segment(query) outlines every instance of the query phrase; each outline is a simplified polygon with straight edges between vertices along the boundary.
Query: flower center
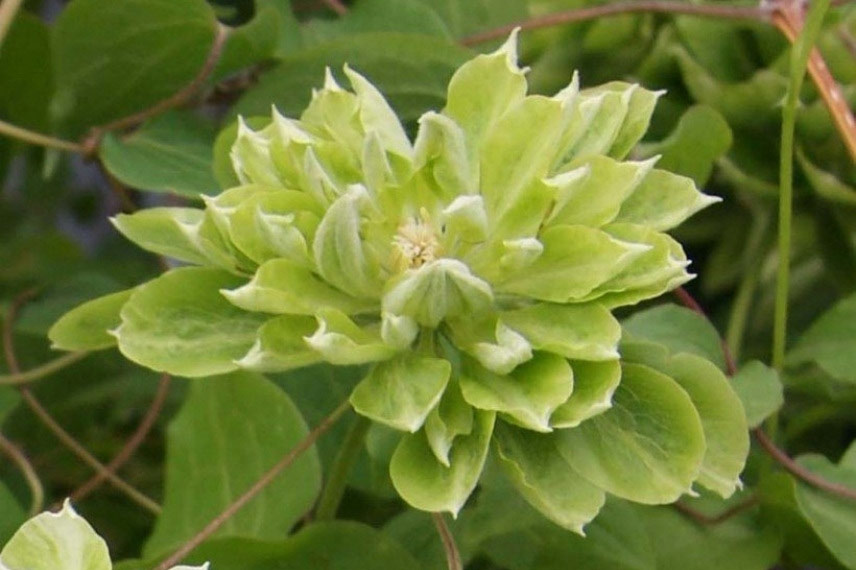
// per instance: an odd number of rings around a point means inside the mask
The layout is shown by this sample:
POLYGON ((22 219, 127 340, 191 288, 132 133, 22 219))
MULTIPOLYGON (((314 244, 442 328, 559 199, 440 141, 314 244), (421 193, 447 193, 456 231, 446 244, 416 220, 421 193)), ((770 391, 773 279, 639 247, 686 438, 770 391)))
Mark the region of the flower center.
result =
POLYGON ((420 212, 420 218, 410 218, 398 228, 397 234, 393 237, 394 251, 394 265, 401 270, 418 268, 438 258, 440 254, 440 246, 433 226, 430 222, 428 212, 423 208, 420 212))

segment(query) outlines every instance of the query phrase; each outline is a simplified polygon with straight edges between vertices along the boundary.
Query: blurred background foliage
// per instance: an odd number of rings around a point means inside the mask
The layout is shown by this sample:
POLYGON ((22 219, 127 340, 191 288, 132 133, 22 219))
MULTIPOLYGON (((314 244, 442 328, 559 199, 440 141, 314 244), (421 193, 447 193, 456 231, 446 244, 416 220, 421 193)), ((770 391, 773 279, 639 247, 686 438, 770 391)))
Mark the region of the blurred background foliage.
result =
MULTIPOLYGON (((456 67, 477 52, 495 48, 499 39, 475 44, 466 38, 510 23, 598 4, 589 0, 356 0, 347 4, 307 0, 27 0, 0 44, 0 120, 87 146, 86 152, 69 152, 0 136, 0 313, 10 329, 21 368, 27 370, 54 359, 45 334, 56 318, 82 301, 141 282, 161 272, 160 261, 120 238, 107 219, 122 210, 168 204, 200 204, 199 194, 213 194, 234 182, 227 157, 238 114, 255 122, 274 105, 287 117, 299 114, 329 65, 338 76, 345 61, 376 83, 411 130, 422 112, 443 106, 446 83, 456 67), (177 107, 113 129, 112 123, 149 108, 193 83, 208 62, 213 65, 177 107), (232 29, 216 59, 210 59, 220 22, 232 29), (7 317, 24 291, 34 292, 12 323, 7 317)), ((766 22, 652 14, 622 14, 524 32, 520 51, 534 92, 554 93, 578 70, 583 87, 621 79, 664 90, 646 139, 632 153, 639 159, 661 154, 659 166, 690 176, 707 192, 724 200, 678 228, 698 278, 687 287, 705 308, 740 364, 739 386, 747 401, 781 405, 776 372, 755 361, 769 362, 777 256, 775 240, 782 102, 788 85, 788 41, 766 22)), ((697 511, 714 515, 753 496, 745 511, 716 524, 703 524, 672 508, 610 502, 582 539, 540 519, 489 473, 473 503, 452 526, 469 569, 683 569, 856 568, 856 504, 827 496, 770 467, 768 458, 755 449, 745 475, 746 490, 727 503, 704 496, 686 501, 697 511)), ((806 80, 798 111, 789 353, 777 442, 802 462, 833 480, 856 486, 856 449, 844 454, 856 430, 856 168, 814 84, 806 80)), ((386 467, 395 439, 374 426, 352 477, 339 517, 363 523, 305 527, 294 539, 283 540, 293 520, 284 515, 278 531, 255 532, 239 523, 202 547, 194 558, 214 560, 214 568, 312 568, 314 548, 328 549, 336 568, 411 568, 444 568, 444 554, 427 515, 406 510, 390 488, 386 467)), ((158 389, 158 378, 109 351, 90 356, 36 383, 32 390, 57 421, 104 463, 119 451, 136 428, 158 389)), ((149 437, 121 470, 123 478, 159 501, 172 486, 176 495, 191 494, 165 445, 190 445, 229 418, 198 413, 191 403, 205 400, 183 381, 174 381, 149 437)), ((149 539, 155 518, 105 484, 77 507, 107 539, 115 559, 155 557, 185 531, 169 498, 155 534, 149 539)), ((10 386, 0 385, 0 428, 27 454, 43 483, 49 505, 73 492, 92 472, 54 438, 10 386)), ((297 420, 313 427, 345 397, 359 371, 317 367, 272 379, 297 403, 297 420)), ((851 107, 856 103, 856 8, 843 3, 829 12, 817 45, 851 107)), ((0 455, 0 545, 21 522, 30 500, 26 483, 15 463, 0 455)), ((649 317, 650 326, 673 325, 676 337, 716 335, 706 323, 660 311, 649 317)), ((200 489, 180 508, 217 513, 223 482, 200 489)), ((210 457, 228 474, 245 468, 236 451, 245 442, 229 440, 210 457)), ((321 467, 329 465, 349 425, 345 421, 318 444, 321 467)), ((310 492, 317 475, 287 475, 285 487, 310 492)), ((279 456, 276 450, 259 450, 258 460, 269 465, 279 456)), ((211 393, 208 400, 241 396, 211 393)), ((148 567, 128 561, 122 568, 148 567)))

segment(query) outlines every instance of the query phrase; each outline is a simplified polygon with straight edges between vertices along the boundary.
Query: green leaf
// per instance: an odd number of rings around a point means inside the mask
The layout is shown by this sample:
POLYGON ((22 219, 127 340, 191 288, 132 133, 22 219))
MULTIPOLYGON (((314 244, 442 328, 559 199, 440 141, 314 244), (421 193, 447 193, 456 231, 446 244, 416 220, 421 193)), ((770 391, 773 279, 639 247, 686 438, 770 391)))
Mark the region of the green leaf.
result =
POLYGON ((784 402, 783 387, 778 375, 775 370, 758 361, 751 361, 741 367, 732 379, 732 387, 742 402, 746 415, 748 427, 753 428, 758 427, 765 419, 779 410, 784 402))
POLYGON ((446 39, 452 39, 450 32, 436 12, 418 0, 363 0, 351 6, 347 14, 333 21, 315 20, 308 23, 302 30, 303 37, 314 45, 321 45, 347 35, 377 32, 391 32, 417 34, 436 36, 446 39))
POLYGON ((415 508, 433 512, 447 511, 456 516, 476 486, 484 465, 495 420, 494 412, 476 411, 473 424, 473 431, 468 435, 456 438, 449 455, 449 466, 444 465, 436 457, 428 443, 424 431, 404 436, 395 451, 390 462, 390 475, 396 489, 403 499, 415 508))
POLYGON ((549 227, 539 237, 544 247, 543 253, 530 265, 521 270, 497 287, 501 291, 523 295, 550 302, 563 303, 587 296, 597 287, 621 271, 647 250, 647 246, 626 243, 615 239, 604 232, 587 226, 573 225, 558 225, 549 227))
POLYGON ((291 10, 290 2, 279 2, 275 0, 254 0, 255 12, 251 20, 231 31, 212 75, 215 80, 225 78, 237 71, 249 67, 253 64, 261 63, 289 50, 300 35, 299 25, 291 10))
POLYGON ((514 330, 522 334, 532 345, 535 349, 552 352, 571 359, 603 361, 617 359, 618 355, 617 347, 621 334, 620 327, 611 314, 595 302, 577 305, 563 305, 542 303, 501 313, 501 318, 514 330))
POLYGON ((583 535, 583 526, 592 520, 600 510, 605 500, 604 492, 575 473, 557 450, 554 438, 515 428, 500 422, 495 429, 496 448, 507 473, 525 499, 549 519, 563 527, 583 535))
POLYGON ((67 500, 59 513, 45 512, 27 521, 13 536, 0 552, 0 567, 10 570, 111 570, 112 566, 106 544, 87 522, 75 512, 67 500))
POLYGON ((356 313, 371 307, 371 303, 359 300, 328 285, 307 269, 287 259, 280 258, 271 260, 261 265, 251 281, 237 289, 223 291, 224 296, 236 306, 246 310, 279 314, 315 315, 319 307, 333 308, 349 314, 356 313))
POLYGON ((563 357, 552 353, 544 352, 535 354, 533 358, 517 367, 509 375, 500 375, 493 373, 471 360, 465 360, 460 377, 460 386, 464 399, 476 409, 497 411, 506 420, 534 431, 545 432, 551 431, 550 416, 557 407, 566 402, 573 389, 573 374, 571 368, 563 357))
MULTIPOLYGON (((167 440, 166 483, 163 510, 143 551, 146 557, 160 554, 181 544, 200 530, 214 517, 246 491, 286 453, 306 437, 308 429, 300 413, 286 393, 262 376, 244 372, 193 381, 187 400, 169 427, 167 440)), ((221 527, 214 536, 238 536, 265 539, 285 538, 289 530, 313 504, 320 489, 320 467, 315 449, 311 448, 221 527)))
POLYGON ((692 178, 697 186, 704 186, 710 178, 715 161, 726 153, 732 144, 732 132, 728 124, 719 112, 706 105, 694 105, 684 113, 669 136, 659 142, 640 145, 640 153, 645 157, 660 155, 658 165, 661 169, 692 178))
POLYGON ((177 92, 196 76, 206 59, 215 36, 217 23, 210 5, 203 0, 150 1, 146 0, 130 0, 106 5, 99 0, 77 0, 62 11, 54 27, 53 46, 57 86, 57 103, 72 133, 79 133, 86 129, 145 109, 177 92))
POLYGON ((814 361, 825 371, 838 380, 850 383, 856 383, 856 354, 852 349, 856 334, 856 295, 852 295, 840 301, 817 319, 799 339, 794 347, 787 355, 787 363, 792 366, 814 361))
MULTIPOLYGON (((689 395, 701 419, 706 449, 697 482, 728 499, 740 485, 739 476, 743 469, 750 446, 746 417, 740 401, 724 374, 712 363, 700 357, 685 353, 677 354, 666 359, 658 359, 654 351, 646 351, 649 357, 635 360, 667 375, 681 386, 689 395)), ((636 351, 637 356, 646 353, 645 349, 636 351)))
POLYGON ((298 368, 319 362, 322 358, 320 354, 309 346, 305 339, 311 335, 317 328, 317 321, 313 317, 294 315, 283 315, 271 319, 264 323, 258 331, 257 340, 246 354, 235 363, 242 368, 265 372, 282 371, 298 368))
POLYGON ((673 353, 686 352, 700 356, 714 363, 721 369, 725 369, 725 361, 718 332, 708 320, 690 309, 671 304, 665 304, 632 314, 634 315, 622 322, 623 329, 632 336, 632 340, 644 339, 665 346, 673 353))
POLYGON ((451 364, 445 359, 421 357, 416 355, 405 354, 388 361, 377 364, 371 369, 366 377, 354 390, 349 400, 357 412, 377 421, 399 430, 415 432, 423 425, 428 415, 437 405, 449 381, 451 373, 451 364))
POLYGON ((491 29, 507 24, 525 19, 529 14, 527 3, 523 0, 471 0, 464 2, 460 0, 417 0, 431 7, 442 19, 446 23, 454 38, 463 38, 479 31, 491 29))
POLYGON ((556 431, 557 446, 564 458, 578 474, 599 487, 619 497, 646 504, 663 504, 672 502, 691 489, 692 482, 696 479, 705 453, 705 441, 701 421, 690 398, 684 390, 670 378, 645 366, 629 364, 624 366, 622 379, 613 399, 613 408, 575 427, 556 431))
MULTIPOLYGON (((823 543, 841 564, 851 570, 856 569, 856 551, 853 547, 853 537, 856 533, 856 505, 852 501, 844 500, 837 496, 804 483, 799 483, 796 488, 796 501, 801 512, 823 543)), ((798 459, 799 464, 829 481, 856 489, 856 470, 853 465, 846 464, 834 465, 823 456, 815 455, 806 455, 798 459)))
POLYGON ((5 118, 20 126, 42 130, 47 128, 49 104, 53 89, 53 65, 51 60, 50 31, 49 27, 35 15, 22 10, 15 17, 2 41, 0 52, 0 107, 5 118))
POLYGON ((205 268, 182 268, 172 270, 157 278, 138 287, 121 310, 122 323, 116 331, 119 349, 130 360, 158 371, 189 377, 204 376, 236 370, 235 359, 242 357, 253 344, 258 329, 267 317, 263 315, 245 312, 233 306, 221 295, 220 289, 237 287, 241 280, 220 270, 205 268))
POLYGON ((95 350, 110 347, 116 345, 116 337, 108 333, 120 325, 120 311, 135 289, 128 289, 91 300, 63 315, 51 328, 48 332, 48 337, 52 344, 52 348, 63 350, 95 350))
POLYGON ((608 410, 612 404, 612 397, 621 380, 621 367, 618 360, 599 362, 577 361, 570 362, 574 377, 574 390, 567 402, 558 407, 553 413, 550 420, 551 426, 555 428, 570 428, 575 427, 584 421, 608 410))
POLYGON ((353 35, 294 53, 285 58, 273 69, 265 73, 257 85, 246 92, 233 109, 233 113, 248 116, 269 114, 271 104, 275 105, 285 116, 299 116, 310 100, 312 89, 322 85, 325 67, 339 69, 345 62, 369 78, 386 97, 403 121, 415 120, 426 110, 440 107, 445 99, 446 85, 453 72, 472 52, 438 38, 422 35, 383 32, 353 35))
POLYGON ((5 544, 18 528, 26 519, 26 515, 24 509, 18 502, 14 496, 2 482, 0 482, 0 514, 0 544, 5 544))
POLYGON ((111 133, 105 137, 99 149, 99 157, 106 169, 121 182, 136 189, 160 192, 168 192, 197 199, 200 194, 212 195, 221 191, 212 170, 214 131, 210 124, 190 114, 172 111, 152 119, 126 137, 120 137, 111 133))

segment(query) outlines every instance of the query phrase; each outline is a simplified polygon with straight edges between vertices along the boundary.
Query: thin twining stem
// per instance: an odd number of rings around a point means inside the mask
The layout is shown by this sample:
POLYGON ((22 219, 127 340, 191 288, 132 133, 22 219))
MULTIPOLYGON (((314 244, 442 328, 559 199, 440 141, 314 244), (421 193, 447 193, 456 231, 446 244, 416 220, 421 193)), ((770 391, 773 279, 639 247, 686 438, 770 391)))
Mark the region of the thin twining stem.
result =
POLYGON ((40 146, 78 153, 84 152, 84 146, 75 142, 68 141, 32 131, 0 120, 0 134, 32 144, 40 146))
POLYGON ((0 386, 5 385, 12 385, 14 386, 26 384, 39 380, 52 374, 80 360, 89 354, 89 352, 83 351, 67 353, 48 362, 26 371, 22 372, 4 375, 0 375, 0 386))
POLYGON ((200 531, 186 542, 170 556, 159 564, 154 570, 167 570, 179 563, 198 546, 212 535, 233 516, 277 478, 280 473, 291 465, 305 452, 312 446, 319 437, 330 429, 350 407, 349 401, 345 400, 278 462, 264 474, 242 495, 215 517, 200 531))
POLYGON ((435 512, 430 514, 441 539, 446 557, 448 570, 462 570, 463 567, 460 555, 454 538, 443 517, 442 513, 435 512))
POLYGON ((44 503, 44 492, 42 484, 35 470, 23 452, 13 443, 0 433, 0 451, 4 452, 18 467, 25 479, 31 494, 31 507, 29 513, 30 517, 34 516, 42 511, 44 503))

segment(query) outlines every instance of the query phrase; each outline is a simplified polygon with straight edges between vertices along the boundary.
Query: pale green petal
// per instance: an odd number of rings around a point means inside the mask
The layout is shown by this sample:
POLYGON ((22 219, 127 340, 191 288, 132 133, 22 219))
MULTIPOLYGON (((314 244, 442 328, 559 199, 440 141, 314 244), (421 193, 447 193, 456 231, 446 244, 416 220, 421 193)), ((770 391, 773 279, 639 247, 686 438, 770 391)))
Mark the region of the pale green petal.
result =
POLYGON ((77 351, 82 350, 96 350, 110 347, 116 345, 116 338, 108 333, 120 325, 120 311, 135 289, 127 289, 90 300, 64 314, 48 331, 48 337, 51 342, 51 348, 61 350, 77 351))
POLYGON ((318 271, 323 278, 339 289, 356 297, 377 298, 381 288, 379 277, 379 268, 366 250, 360 234, 361 226, 361 203, 369 199, 364 187, 354 186, 329 207, 317 229, 313 245, 313 251, 318 271))
POLYGON ((648 226, 655 230, 664 231, 675 227, 698 211, 721 200, 720 198, 703 194, 698 191, 692 179, 655 168, 625 201, 615 221, 624 222, 648 226))
POLYGON ((350 398, 351 405, 359 413, 373 420, 402 431, 416 432, 424 423, 429 414, 437 405, 449 381, 451 373, 451 364, 445 359, 425 357, 414 354, 402 354, 390 360, 376 364, 354 390, 350 398))
POLYGON ((365 133, 376 132, 385 150, 407 158, 412 157, 412 148, 407 136, 397 116, 380 92, 364 77, 345 64, 344 70, 357 96, 359 107, 359 116, 365 133))
POLYGON ((507 326, 502 320, 493 318, 479 321, 469 317, 449 322, 449 332, 455 346, 474 357, 483 366, 496 374, 506 374, 510 372, 518 365, 532 358, 532 350, 528 341, 521 335, 507 326))
POLYGON ((484 241, 488 233, 488 217, 485 207, 483 197, 479 195, 461 195, 454 199, 442 212, 445 225, 445 240, 453 244, 458 241, 469 242, 479 242, 484 241))
POLYGON ((297 315, 283 315, 269 320, 262 325, 258 332, 256 341, 246 354, 235 362, 241 368, 263 372, 278 372, 306 366, 321 361, 321 355, 306 343, 305 338, 313 333, 318 326, 315 318, 297 315))
POLYGON ((361 157, 362 169, 362 182, 373 196, 381 192, 386 185, 393 181, 394 176, 386 152, 376 131, 371 131, 366 136, 361 157))
POLYGON ((469 435, 472 431, 474 414, 473 408, 464 400, 458 381, 451 381, 447 387, 440 402, 431 412, 425 421, 424 428, 428 443, 438 461, 447 467, 450 465, 449 454, 456 437, 469 435))
POLYGON ((381 332, 381 336, 384 342, 389 345, 401 349, 405 349, 411 346, 416 339, 418 335, 420 328, 418 324, 412 317, 396 315, 386 312, 382 312, 381 332))
POLYGON ((457 260, 443 258, 428 263, 417 269, 408 270, 388 283, 382 301, 383 310, 394 314, 411 316, 422 325, 434 328, 444 319, 463 315, 480 314, 490 307, 493 301, 490 285, 471 274, 466 265, 457 260))
POLYGON ((327 361, 336 365, 353 365, 390 359, 399 349, 385 344, 378 331, 368 327, 362 328, 353 322, 347 315, 335 309, 328 308, 319 310, 316 314, 318 329, 310 336, 305 339, 308 345, 318 352, 327 361))
POLYGON ((574 162, 574 170, 545 182, 557 185, 555 206, 553 211, 546 221, 551 224, 578 224, 599 227, 612 221, 618 214, 623 201, 632 193, 650 171, 655 163, 655 159, 639 162, 620 162, 604 156, 593 156, 580 163, 574 162), (568 177, 574 173, 579 169, 585 169, 587 176, 568 177))
POLYGON ((619 241, 599 230, 585 226, 558 225, 547 228, 539 237, 545 251, 532 264, 497 287, 500 291, 527 296, 546 301, 562 303, 583 298, 598 286, 617 274, 651 247, 619 241))
POLYGON ((242 184, 260 184, 276 188, 282 186, 283 182, 280 178, 271 158, 270 149, 270 142, 268 138, 260 133, 253 130, 244 122, 243 118, 239 117, 238 135, 233 145, 230 155, 235 173, 242 184))
POLYGON ((595 485, 618 497, 645 504, 667 504, 675 501, 684 493, 691 493, 691 485, 698 475, 705 452, 705 440, 700 418, 689 396, 680 386, 667 376, 641 365, 625 365, 620 386, 615 393, 612 408, 606 412, 587 420, 575 428, 556 430, 557 446, 561 454, 576 472, 595 485))
POLYGON ((592 104, 591 110, 587 109, 583 114, 590 114, 585 129, 579 138, 565 155, 565 161, 574 160, 593 155, 601 155, 606 154, 615 142, 628 111, 629 101, 632 93, 628 92, 621 93, 612 91, 598 92, 581 91, 577 100, 579 105, 592 104))
POLYGON ((517 66, 517 33, 513 32, 506 42, 496 52, 477 56, 460 67, 451 78, 448 88, 447 103, 443 113, 460 125, 465 134, 470 162, 477 164, 478 151, 484 138, 494 127, 499 118, 525 97, 527 85, 523 70, 517 66))
POLYGON ((574 376, 574 390, 567 402, 558 407, 553 413, 550 420, 551 426, 555 428, 574 428, 584 421, 608 410, 612 405, 613 394, 618 387, 621 379, 621 366, 618 360, 596 362, 576 360, 571 362, 571 366, 574 376))
POLYGON ((67 499, 61 511, 57 513, 45 512, 29 520, 22 525, 0 552, 0 567, 4 570, 111 570, 112 566, 107 546, 104 541, 83 518, 76 513, 67 499))
POLYGON ((475 411, 472 433, 455 438, 449 457, 449 467, 438 461, 427 441, 424 431, 405 436, 396 448, 390 463, 390 475, 394 486, 403 499, 415 508, 431 512, 447 511, 456 517, 478 482, 486 459, 495 419, 494 412, 475 411))
POLYGON ((348 314, 358 313, 377 306, 375 302, 357 299, 330 286, 306 268, 286 259, 273 259, 260 266, 250 282, 236 289, 221 291, 232 304, 245 310, 281 314, 315 315, 320 308, 328 307, 336 309, 348 314))
POLYGON ((573 359, 602 361, 618 359, 618 345, 621 335, 620 325, 608 310, 595 303, 564 305, 542 303, 514 310, 502 312, 500 318, 512 328, 522 334, 535 349, 548 351, 573 359))
POLYGON ((198 243, 198 233, 204 217, 204 211, 193 208, 172 208, 160 207, 141 210, 132 214, 120 214, 110 219, 117 230, 130 240, 145 250, 181 261, 201 265, 211 264, 211 262, 198 243))
POLYGON ((528 502, 550 520, 569 530, 583 534, 583 526, 595 517, 605 502, 605 493, 575 473, 557 450, 555 438, 506 425, 501 422, 495 427, 494 439, 501 464, 516 488, 528 502))
POLYGON ((564 358, 551 353, 536 353, 532 359, 516 368, 509 375, 500 375, 493 373, 471 360, 466 360, 461 373, 460 384, 464 399, 475 408, 500 412, 512 422, 528 429, 543 432, 551 431, 549 419, 554 410, 568 399, 573 390, 573 374, 570 366, 564 358))
POLYGON ((419 118, 419 129, 414 146, 413 169, 428 172, 441 191, 442 196, 451 197, 476 194, 478 190, 478 162, 472 161, 468 157, 464 132, 458 124, 448 117, 434 112, 427 112, 419 118))

